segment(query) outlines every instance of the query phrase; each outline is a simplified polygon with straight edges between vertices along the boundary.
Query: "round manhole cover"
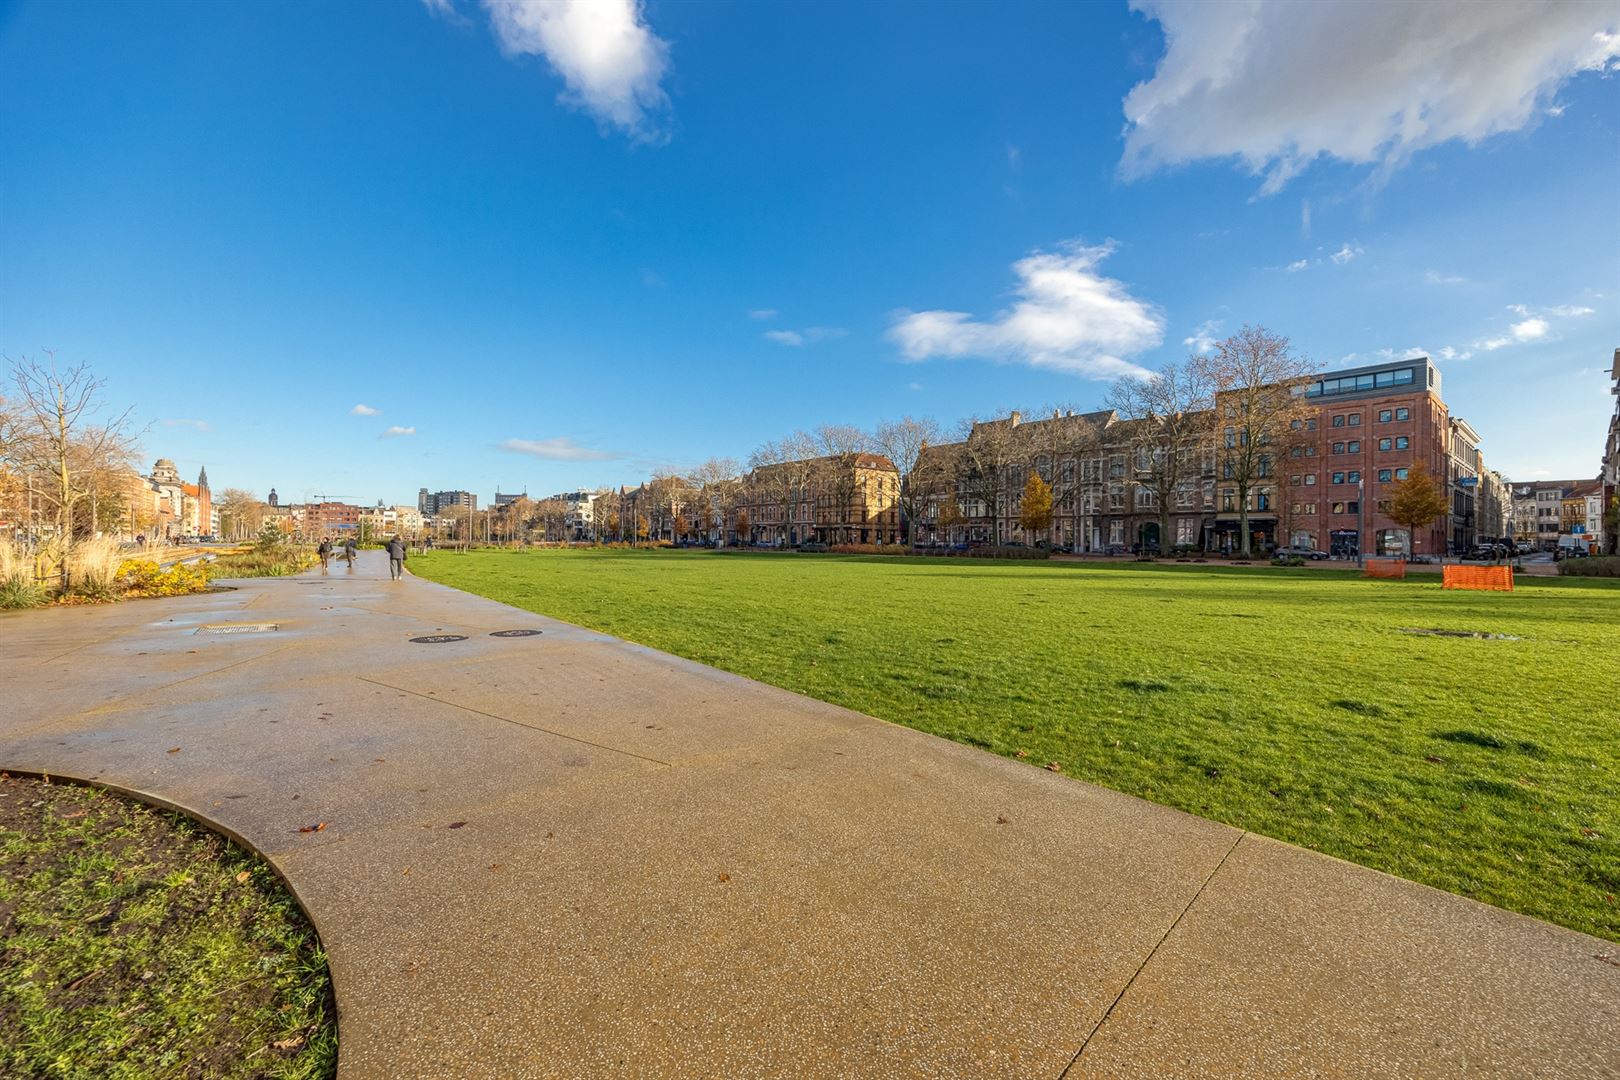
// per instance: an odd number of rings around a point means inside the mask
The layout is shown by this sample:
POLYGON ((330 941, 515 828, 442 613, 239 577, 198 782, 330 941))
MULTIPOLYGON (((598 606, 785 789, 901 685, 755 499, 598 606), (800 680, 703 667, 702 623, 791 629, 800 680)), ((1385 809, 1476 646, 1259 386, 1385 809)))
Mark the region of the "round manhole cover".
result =
POLYGON ((434 634, 414 637, 409 640, 414 643, 445 643, 468 640, 465 635, 449 634, 434 634))
POLYGON ((500 638, 515 638, 533 636, 542 634, 543 631, 536 629, 514 629, 492 632, 489 636, 500 638))

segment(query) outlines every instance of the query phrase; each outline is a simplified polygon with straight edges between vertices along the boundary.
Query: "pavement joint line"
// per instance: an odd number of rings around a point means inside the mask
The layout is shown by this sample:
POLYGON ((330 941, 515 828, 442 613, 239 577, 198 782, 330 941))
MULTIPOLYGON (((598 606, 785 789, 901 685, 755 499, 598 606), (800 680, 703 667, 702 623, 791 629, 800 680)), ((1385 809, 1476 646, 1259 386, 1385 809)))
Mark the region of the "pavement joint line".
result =
POLYGON ((669 762, 581 738, 543 727, 460 704, 454 701, 361 676, 354 676, 357 680, 381 687, 416 696, 428 701, 450 706, 479 715, 550 735, 566 740, 666 767, 672 767, 669 762))
POLYGON ((161 692, 194 680, 204 678, 282 652, 298 647, 299 643, 294 642, 206 671, 162 685, 144 687, 134 693, 113 699, 80 714, 81 719, 117 711, 121 707, 155 692, 161 692))
POLYGON ((1064 1080, 1077 1063, 1092 1039, 1110 1017, 1142 972, 1193 906, 1242 840, 1249 835, 1247 831, 1242 831, 1196 891, 1182 910, 1141 962, 1105 1012, 1093 1026, 1056 1080, 1064 1080))

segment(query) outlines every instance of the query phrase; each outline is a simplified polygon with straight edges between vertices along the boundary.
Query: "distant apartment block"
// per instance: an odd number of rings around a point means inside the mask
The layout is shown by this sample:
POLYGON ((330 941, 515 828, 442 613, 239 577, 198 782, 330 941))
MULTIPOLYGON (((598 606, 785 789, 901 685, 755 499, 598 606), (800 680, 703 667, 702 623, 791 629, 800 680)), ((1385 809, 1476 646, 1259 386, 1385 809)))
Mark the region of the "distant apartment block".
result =
POLYGON ((417 510, 425 517, 436 517, 458 507, 476 511, 478 507, 477 497, 473 493, 462 490, 451 490, 431 492, 425 487, 419 489, 417 510))

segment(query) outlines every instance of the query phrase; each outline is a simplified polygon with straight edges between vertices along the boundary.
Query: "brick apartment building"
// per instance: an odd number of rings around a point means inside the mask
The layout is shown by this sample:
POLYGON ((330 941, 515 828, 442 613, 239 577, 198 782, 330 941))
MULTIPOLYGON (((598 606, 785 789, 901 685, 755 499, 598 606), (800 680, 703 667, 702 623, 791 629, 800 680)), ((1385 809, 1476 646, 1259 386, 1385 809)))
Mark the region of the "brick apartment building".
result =
POLYGON ((807 542, 884 544, 900 542, 899 473, 889 458, 877 454, 863 453, 845 456, 830 456, 763 466, 748 473, 727 522, 739 542, 790 546, 807 542), (738 509, 746 514, 746 530, 736 529, 738 509))

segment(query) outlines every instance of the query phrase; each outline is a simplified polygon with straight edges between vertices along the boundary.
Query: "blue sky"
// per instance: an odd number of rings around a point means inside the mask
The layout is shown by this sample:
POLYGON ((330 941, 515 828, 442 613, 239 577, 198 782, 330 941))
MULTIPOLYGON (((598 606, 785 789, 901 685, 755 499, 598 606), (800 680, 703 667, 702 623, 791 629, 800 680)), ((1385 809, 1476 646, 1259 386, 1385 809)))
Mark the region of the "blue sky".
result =
POLYGON ((1517 479, 1595 475, 1611 399, 1604 376, 1620 336, 1620 5, 1254 4, 1244 20, 1223 4, 766 4, 609 0, 536 6, 510 0, 368 3, 119 4, 57 1, 0 5, 0 352, 89 362, 146 422, 145 453, 207 468, 214 486, 412 502, 418 487, 550 491, 639 480, 655 468, 735 456, 799 427, 1099 403, 1112 376, 1174 360, 1247 322, 1267 324, 1327 368, 1420 350, 1440 358, 1448 403, 1480 431, 1488 463, 1517 479))

